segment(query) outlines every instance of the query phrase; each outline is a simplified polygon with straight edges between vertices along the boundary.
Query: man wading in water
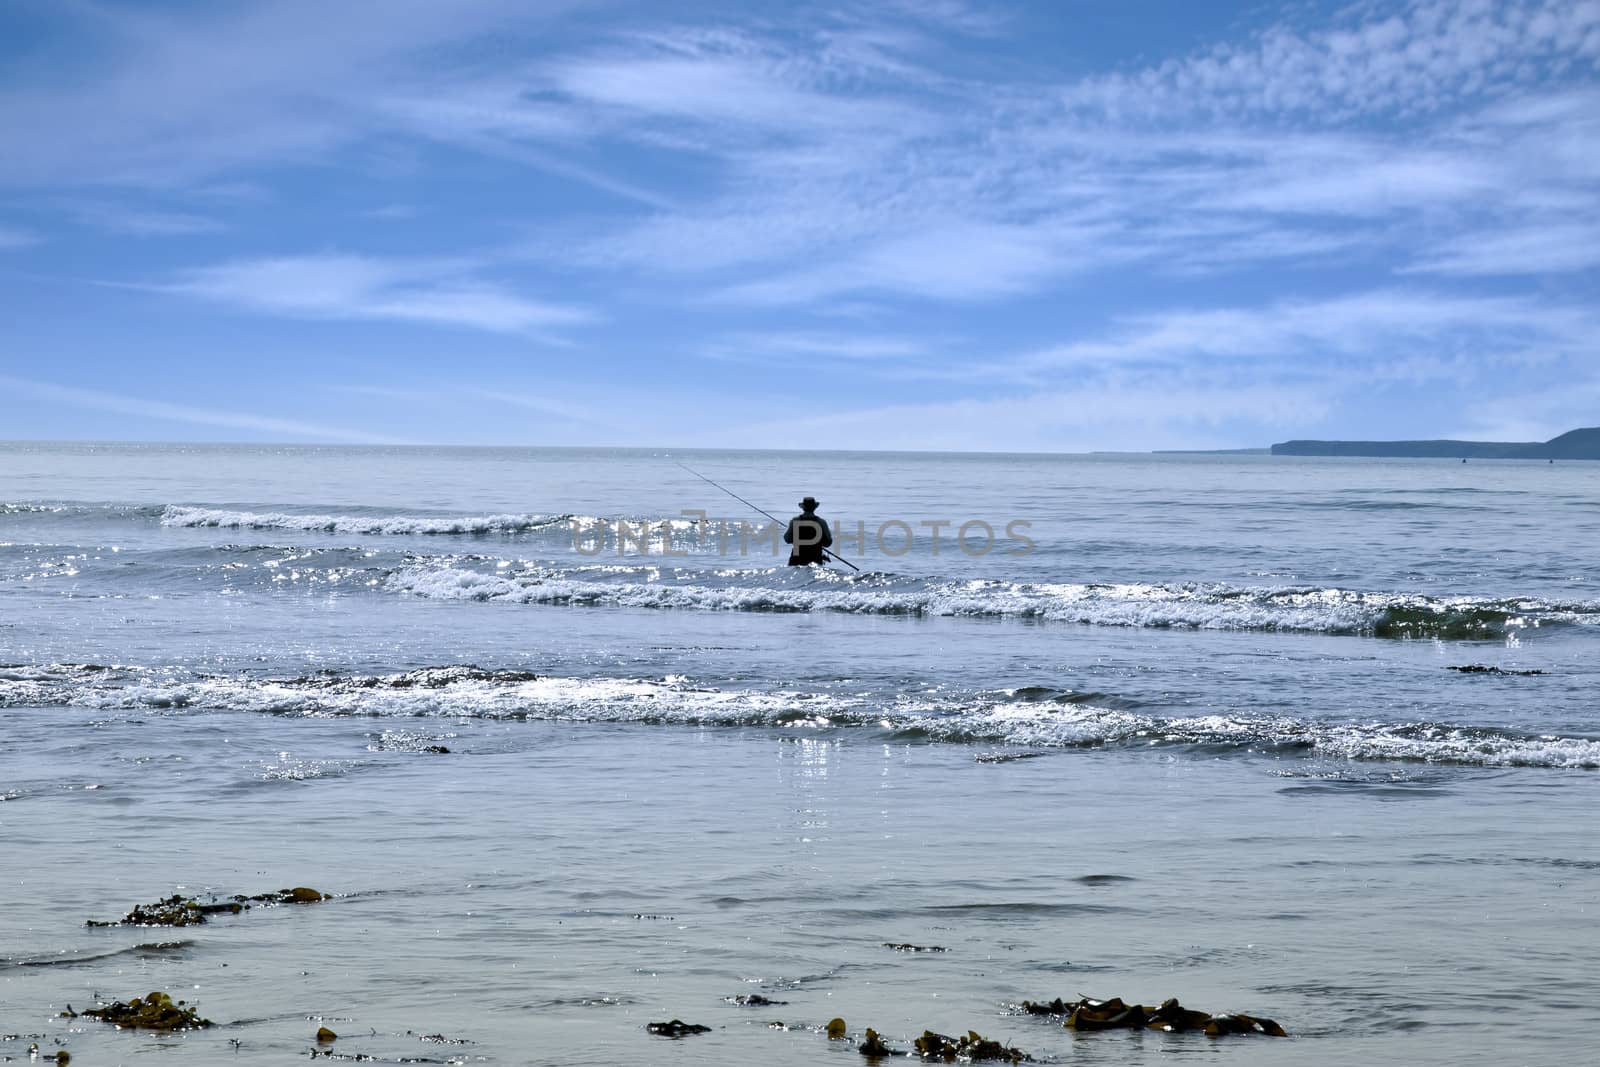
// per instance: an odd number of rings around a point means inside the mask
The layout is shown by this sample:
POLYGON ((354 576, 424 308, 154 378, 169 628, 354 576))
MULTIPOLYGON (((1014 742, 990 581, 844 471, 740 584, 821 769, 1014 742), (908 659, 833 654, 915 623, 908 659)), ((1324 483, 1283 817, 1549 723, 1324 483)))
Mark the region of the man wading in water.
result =
POLYGON ((833 542, 831 531, 825 520, 815 514, 818 503, 813 497, 807 496, 799 503, 803 513, 790 520, 783 540, 793 546, 789 562, 790 566, 814 564, 826 565, 828 561, 827 549, 833 542))

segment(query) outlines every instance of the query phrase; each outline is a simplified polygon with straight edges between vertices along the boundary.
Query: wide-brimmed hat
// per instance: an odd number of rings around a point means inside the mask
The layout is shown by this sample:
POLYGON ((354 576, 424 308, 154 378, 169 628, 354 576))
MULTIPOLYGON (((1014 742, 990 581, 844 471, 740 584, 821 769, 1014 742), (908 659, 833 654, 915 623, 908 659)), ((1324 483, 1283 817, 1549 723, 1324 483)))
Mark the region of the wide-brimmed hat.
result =
POLYGON ((818 506, 819 502, 813 497, 808 495, 800 502, 799 506, 804 510, 813 510, 818 506))

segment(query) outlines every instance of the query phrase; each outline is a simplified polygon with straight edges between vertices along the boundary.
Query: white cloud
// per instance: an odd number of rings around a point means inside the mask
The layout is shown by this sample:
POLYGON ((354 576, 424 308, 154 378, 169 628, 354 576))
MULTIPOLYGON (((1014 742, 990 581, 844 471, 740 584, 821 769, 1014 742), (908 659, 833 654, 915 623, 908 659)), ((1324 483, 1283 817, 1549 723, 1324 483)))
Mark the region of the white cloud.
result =
MULTIPOLYGON (((1592 91, 1528 81, 1523 65, 1591 64, 1589 33, 1600 42, 1600 13, 1583 4, 1481 5, 1485 15, 1424 1, 1395 16, 1355 8, 1332 29, 1304 32, 1274 26, 1253 42, 1113 76, 1050 85, 946 79, 935 89, 921 66, 904 72, 887 63, 859 73, 847 102, 836 97, 826 50, 794 47, 778 63, 772 43, 746 37, 684 38, 666 59, 661 45, 581 63, 568 72, 568 89, 651 119, 647 129, 617 125, 608 134, 714 156, 724 164, 698 204, 658 212, 585 242, 576 253, 588 265, 681 276, 705 274, 721 298, 757 304, 822 306, 854 294, 990 302, 1058 288, 1080 274, 1136 266, 1174 277, 1280 265, 1292 269, 1417 262, 1465 273, 1452 241, 1523 224, 1540 212, 1600 213, 1600 136, 1589 132, 1600 106, 1592 91), (675 143, 661 131, 704 125, 675 143), (1419 97, 1424 82, 1441 94, 1430 102, 1419 97)), ((1587 270, 1589 260, 1576 250, 1550 260, 1546 270, 1587 270)), ((924 51, 928 42, 914 38, 882 47, 924 51)))
POLYGON ((1559 386, 1528 388, 1502 383, 1491 399, 1469 403, 1461 413, 1458 430, 1450 435, 1468 439, 1519 441, 1542 441, 1575 428, 1600 426, 1600 368, 1589 368, 1583 373, 1567 375, 1559 386))
POLYGON ((1558 219, 1546 222, 1472 232, 1437 242, 1409 268, 1409 272, 1469 276, 1563 274, 1600 268, 1600 227, 1584 219, 1558 219))
POLYGON ((414 321, 500 332, 519 332, 580 324, 594 319, 592 313, 579 307, 533 301, 472 275, 469 264, 440 260, 401 260, 342 255, 321 255, 234 261, 187 271, 176 282, 147 288, 169 293, 199 298, 257 312, 312 319, 360 319, 414 321))
POLYGON ((1302 374, 1323 375, 1333 367, 1344 380, 1371 381, 1378 378, 1460 377, 1527 352, 1576 359, 1600 343, 1600 313, 1582 306, 1553 306, 1527 298, 1482 298, 1400 290, 1380 290, 1313 301, 1284 301, 1261 307, 1172 310, 1129 317, 1107 336, 1070 342, 974 367, 974 376, 1038 383, 1057 375, 1132 364, 1176 368, 1220 360, 1298 369, 1302 374))
POLYGON ((0 91, 0 153, 8 159, 0 184, 53 187, 113 183, 155 185, 191 184, 242 167, 318 162, 338 148, 409 122, 383 111, 395 85, 427 86, 433 66, 449 47, 495 32, 533 30, 579 6, 578 0, 548 0, 533 6, 506 0, 463 0, 444 5, 425 0, 358 0, 332 5, 309 0, 280 0, 272 4, 218 5, 172 17, 146 9, 77 4, 62 13, 80 21, 72 28, 84 47, 71 53, 56 79, 0 91))
POLYGON ((1355 5, 1333 26, 1304 32, 1277 23, 1246 44, 1221 44, 1197 55, 1168 61, 1142 71, 1093 77, 1063 91, 1066 104, 1118 117, 1168 120, 1172 117, 1304 114, 1320 122, 1372 114, 1414 116, 1448 108, 1476 95, 1493 96, 1510 91, 1544 69, 1572 63, 1593 67, 1600 58, 1600 5, 1590 0, 1543 0, 1514 4, 1451 0, 1415 0, 1399 8, 1355 5))
POLYGON ((984 300, 1025 292, 1044 280, 1072 269, 1072 246, 1088 247, 1098 235, 1081 230, 1075 242, 1065 238, 1062 229, 951 220, 919 226, 906 233, 880 236, 839 262, 730 287, 721 294, 722 299, 759 304, 806 303, 848 292, 887 292, 946 300, 984 300))
POLYGON ((84 224, 116 234, 138 237, 168 237, 222 233, 227 227, 216 219, 191 213, 140 209, 105 203, 79 203, 69 207, 69 212, 84 224))
POLYGON ((720 33, 712 35, 655 35, 644 48, 559 62, 549 72, 556 90, 577 101, 612 112, 617 120, 677 121, 690 126, 689 137, 711 137, 718 141, 750 134, 785 141, 821 134, 831 137, 851 131, 878 133, 899 127, 903 135, 925 124, 922 111, 873 94, 850 95, 826 91, 827 69, 813 56, 773 50, 761 42, 735 34, 720 33))
MULTIPOLYGON (((113 182, 254 189, 288 199, 276 176, 311 163, 339 175, 376 157, 406 159, 422 181, 385 187, 366 203, 417 202, 421 221, 380 239, 436 240, 447 218, 510 224, 537 241, 477 258, 260 254, 243 222, 229 236, 238 257, 177 273, 148 288, 246 311, 301 319, 422 322, 521 335, 606 319, 626 323, 632 307, 674 316, 674 350, 731 359, 848 361, 878 379, 920 377, 927 393, 968 391, 931 409, 877 408, 908 444, 923 415, 1059 427, 1053 406, 1094 406, 1081 423, 1114 432, 1101 411, 1137 417, 1141 395, 1181 427, 1207 426, 1180 413, 1184 388, 1244 420, 1321 411, 1356 383, 1485 379, 1521 359, 1569 369, 1594 352, 1594 314, 1550 294, 1582 292, 1600 263, 1599 1, 1573 0, 1359 3, 1308 29, 1303 9, 1284 9, 1251 38, 1086 78, 1054 74, 1030 41, 992 37, 970 53, 959 35, 1029 33, 1027 10, 1003 20, 960 0, 833 9, 645 8, 590 22, 558 21, 570 4, 288 1, 211 7, 177 19, 132 6, 71 8, 108 46, 47 77, 32 67, 0 88, 0 184, 51 188, 113 182), (578 204, 530 187, 520 219, 486 218, 469 186, 450 181, 463 151, 494 158, 493 179, 521 166, 615 195, 578 204), (540 271, 555 297, 534 300, 511 284, 514 254, 566 272, 540 271), (1394 274, 1426 277, 1430 290, 1391 287, 1394 274)), ((201 232, 205 214, 106 210, 97 225, 134 234, 201 232)), ((570 405, 513 388, 527 410, 567 419, 570 405)), ((0 247, 34 237, 0 229, 0 247)))
POLYGON ((762 439, 806 441, 809 447, 856 449, 984 451, 1087 451, 1095 449, 1141 450, 1195 446, 1197 440, 1242 424, 1252 429, 1300 427, 1323 419, 1331 408, 1329 396, 1314 386, 1241 383, 1211 384, 1137 377, 1084 386, 1000 397, 889 405, 739 426, 712 437, 708 443, 735 447, 759 434, 762 439))
POLYGON ((150 419, 255 432, 288 438, 359 443, 393 444, 402 442, 349 427, 330 426, 271 416, 199 407, 0 375, 0 384, 41 401, 150 419))
MULTIPOLYGON (((1014 32, 1024 24, 959 1, 815 12, 698 29, 671 15, 601 25, 626 29, 612 36, 545 33, 580 4, 471 0, 445 8, 419 0, 327 6, 293 0, 182 19, 93 8, 89 23, 117 43, 103 72, 89 71, 71 89, 31 87, 0 94, 0 146, 14 162, 0 182, 192 181, 256 165, 319 161, 365 139, 396 136, 489 154, 656 208, 558 250, 587 267, 678 274, 743 272, 711 281, 710 290, 757 303, 820 303, 858 292, 983 301, 1043 290, 1084 271, 1142 263, 1168 274, 1346 262, 1423 244, 1423 270, 1473 271, 1450 241, 1469 230, 1508 231, 1531 221, 1503 217, 1508 210, 1600 211, 1600 154, 1594 91, 1541 85, 1533 75, 1567 70, 1580 84, 1600 59, 1600 6, 1596 1, 1358 6, 1311 30, 1279 21, 1251 39, 1115 74, 1049 83, 1039 75, 942 73, 948 43, 928 28, 1014 32), (696 170, 688 192, 659 181, 630 151, 696 170), (459 47, 491 37, 520 44, 484 54, 459 47)), ((144 233, 186 225, 172 216, 144 220, 144 233)), ((1554 262, 1586 269, 1576 252, 1554 262)))
POLYGON ((902 361, 929 355, 930 347, 926 341, 912 337, 806 332, 746 332, 727 335, 706 347, 705 354, 720 359, 781 363, 786 362, 809 366, 819 360, 859 363, 868 362, 902 361))
POLYGON ((416 217, 418 213, 417 209, 412 205, 400 203, 391 203, 370 208, 362 212, 362 217, 386 221, 399 221, 408 220, 416 217))

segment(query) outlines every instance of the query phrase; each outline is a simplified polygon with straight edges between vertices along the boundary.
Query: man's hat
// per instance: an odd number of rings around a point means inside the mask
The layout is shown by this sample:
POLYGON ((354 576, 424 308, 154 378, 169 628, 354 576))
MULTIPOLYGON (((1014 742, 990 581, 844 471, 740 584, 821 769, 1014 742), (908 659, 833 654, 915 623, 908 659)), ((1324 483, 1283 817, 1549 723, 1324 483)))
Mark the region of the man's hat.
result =
POLYGON ((818 501, 813 497, 808 495, 801 501, 799 506, 804 510, 814 510, 818 505, 818 501))

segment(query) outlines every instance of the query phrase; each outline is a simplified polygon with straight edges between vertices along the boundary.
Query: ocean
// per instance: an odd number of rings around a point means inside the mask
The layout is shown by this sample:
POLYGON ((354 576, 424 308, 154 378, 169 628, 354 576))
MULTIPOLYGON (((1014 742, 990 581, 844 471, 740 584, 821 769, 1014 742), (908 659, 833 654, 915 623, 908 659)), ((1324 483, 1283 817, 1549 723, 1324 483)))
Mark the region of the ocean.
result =
POLYGON ((69 1050, 75 1063, 271 1064, 298 1057, 468 1064, 854 1064, 867 1026, 902 1051, 925 1030, 998 1038, 1044 1062, 1121 1066, 1197 1056, 1216 1064, 1581 1063, 1600 1017, 1600 708, 1600 464, 1203 455, 1015 455, 10 443, 0 450, 0 1060, 69 1050), (1070 1030, 1020 1004, 1087 996, 1271 1017, 1289 1036, 1070 1030), (227 897, 297 886, 329 894, 317 905, 264 905, 183 927, 86 926, 173 894, 227 897), (811 493, 854 569, 785 567, 762 517, 700 475, 786 520, 811 493), (194 1005, 215 1027, 162 1034, 61 1015, 158 990, 194 1005), (710 1029, 674 1040, 645 1029, 672 1018, 710 1029))

